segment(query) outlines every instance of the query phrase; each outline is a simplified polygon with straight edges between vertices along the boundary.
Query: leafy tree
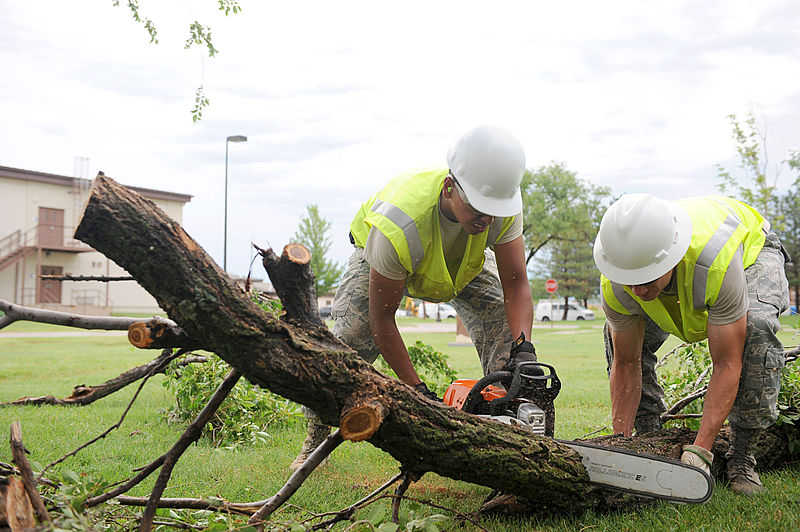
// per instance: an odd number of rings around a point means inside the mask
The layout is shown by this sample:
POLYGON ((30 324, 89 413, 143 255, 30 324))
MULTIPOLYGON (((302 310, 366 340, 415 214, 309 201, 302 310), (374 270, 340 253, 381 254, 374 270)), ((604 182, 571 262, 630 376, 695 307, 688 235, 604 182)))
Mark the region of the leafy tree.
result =
POLYGON ((552 163, 533 172, 527 171, 522 183, 524 225, 523 232, 526 246, 529 250, 526 261, 526 265, 541 250, 550 243, 559 242, 571 243, 575 245, 593 242, 603 211, 603 205, 610 195, 610 188, 603 186, 596 186, 577 177, 576 173, 567 169, 564 163, 552 163))
MULTIPOLYGON (((195 45, 206 46, 210 58, 214 57, 218 51, 213 45, 211 30, 209 26, 201 24, 198 20, 194 20, 189 26, 189 34, 183 48, 188 49, 195 45)), ((149 18, 140 14, 138 0, 128 0, 123 2, 128 8, 133 19, 142 25, 149 35, 151 44, 158 44, 158 32, 155 23, 149 18)), ((202 112, 210 103, 205 94, 202 81, 196 90, 195 97, 195 105, 192 111, 192 118, 195 123, 202 118, 202 112)), ((238 0, 216 0, 218 7, 227 17, 230 13, 237 14, 243 9, 238 5, 238 0)), ((111 0, 113 5, 117 7, 120 5, 120 0, 111 0)))
POLYGON ((722 166, 717 165, 719 177, 723 180, 717 186, 722 193, 732 189, 738 198, 754 207, 770 221, 772 228, 778 235, 795 262, 786 266, 787 277, 797 303, 800 290, 800 274, 797 269, 800 256, 800 204, 797 191, 800 184, 800 150, 790 151, 789 158, 772 168, 768 165, 766 136, 759 127, 754 113, 751 109, 742 125, 734 114, 729 116, 732 126, 740 168, 744 170, 745 176, 752 181, 752 185, 742 183, 722 166), (778 180, 786 166, 797 176, 787 192, 781 196, 778 187, 778 180))
POLYGON ((779 224, 781 220, 780 212, 777 207, 777 184, 782 164, 771 172, 768 162, 766 143, 766 134, 760 128, 752 108, 747 114, 744 123, 740 123, 736 115, 732 114, 728 116, 732 127, 732 136, 735 142, 735 148, 739 161, 739 166, 748 180, 752 181, 752 186, 740 181, 721 165, 717 164, 718 174, 721 181, 717 186, 721 193, 727 193, 731 190, 735 196, 755 208, 774 224, 779 224))
POLYGON ((331 247, 332 241, 328 234, 331 227, 331 222, 320 216, 317 204, 309 204, 307 208, 307 215, 301 218, 300 225, 294 235, 293 240, 306 246, 311 253, 311 260, 310 264, 315 276, 315 289, 318 296, 328 293, 335 289, 344 271, 344 267, 325 257, 331 247))
MULTIPOLYGON (((559 281, 559 295, 564 294, 565 302, 570 295, 585 302, 597 292, 598 276, 591 254, 592 247, 604 208, 610 199, 610 187, 597 186, 578 178, 576 173, 567 169, 564 163, 552 163, 533 172, 527 171, 522 184, 524 225, 523 233, 528 254, 525 264, 531 264, 531 260, 539 253, 544 251, 547 256, 540 264, 535 273, 537 277, 553 277, 559 281)), ((532 288, 532 294, 542 296, 543 287, 534 282, 532 288)))
POLYGON ((599 292, 599 278, 593 258, 591 243, 584 242, 576 244, 566 240, 561 240, 553 244, 550 254, 549 262, 550 276, 558 281, 558 293, 564 300, 564 315, 562 319, 566 320, 569 298, 571 297, 582 302, 585 308, 589 298, 597 296, 599 292))

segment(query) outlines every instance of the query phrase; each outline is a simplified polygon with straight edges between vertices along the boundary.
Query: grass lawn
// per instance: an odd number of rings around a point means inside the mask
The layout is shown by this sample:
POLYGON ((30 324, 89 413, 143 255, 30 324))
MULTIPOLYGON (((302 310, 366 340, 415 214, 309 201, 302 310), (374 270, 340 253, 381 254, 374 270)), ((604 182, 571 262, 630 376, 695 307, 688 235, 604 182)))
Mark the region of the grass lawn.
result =
MULTIPOLYGON (((766 494, 750 499, 735 496, 719 485, 711 501, 701 507, 658 503, 635 511, 609 515, 494 517, 483 521, 482 526, 491 531, 547 531, 732 530, 799 530, 800 517, 800 468, 793 466, 763 475, 766 494)), ((124 337, 20 338, 0 337, 0 402, 27 396, 46 395, 67 396, 77 384, 98 384, 134 366, 151 360, 158 353, 132 349, 124 337)), ((274 494, 289 477, 287 468, 299 449, 305 433, 302 423, 288 428, 272 430, 266 444, 232 450, 213 449, 203 440, 189 449, 176 468, 164 497, 216 496, 233 501, 261 500, 274 494)), ((601 334, 602 319, 562 327, 537 324, 533 335, 540 360, 555 366, 562 381, 562 391, 557 400, 556 436, 570 440, 610 425, 609 393, 601 334)), ((169 448, 182 432, 182 427, 167 423, 159 412, 175 401, 158 376, 147 383, 121 428, 54 468, 55 472, 66 470, 111 481, 128 478, 134 468, 146 464, 169 448)), ((14 419, 22 422, 23 438, 31 459, 43 464, 59 458, 117 422, 135 390, 136 385, 86 407, 0 407, 0 427, 8 427, 14 419)), ((277 520, 306 515, 303 511, 320 512, 343 508, 369 493, 397 472, 398 462, 368 443, 345 443, 335 451, 328 465, 311 476, 291 500, 292 505, 273 517, 277 520)), ((430 474, 411 487, 407 494, 467 513, 477 509, 490 490, 430 474)), ((473 347, 449 346, 455 339, 454 333, 403 333, 408 345, 420 340, 447 354, 460 377, 480 377, 480 367, 473 347)), ((795 331, 796 318, 786 317, 781 337, 788 346, 800 343, 795 331)), ((54 331, 53 326, 16 323, 3 331, 54 331)), ((12 457, 7 443, 0 446, 0 461, 10 463, 12 457)), ((153 477, 129 494, 147 495, 153 477)), ((452 519, 442 527, 454 530, 472 530, 452 519)), ((400 325, 409 325, 425 320, 402 318, 400 325)), ((448 513, 422 507, 421 514, 448 513)), ((665 350, 676 344, 671 339, 665 350)))

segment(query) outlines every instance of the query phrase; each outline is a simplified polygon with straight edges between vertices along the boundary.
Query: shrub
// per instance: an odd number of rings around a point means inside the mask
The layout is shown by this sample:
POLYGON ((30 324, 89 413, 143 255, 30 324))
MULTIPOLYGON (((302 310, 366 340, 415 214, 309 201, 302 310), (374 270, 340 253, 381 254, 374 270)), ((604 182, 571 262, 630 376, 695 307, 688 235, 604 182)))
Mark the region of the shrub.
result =
MULTIPOLYGON (((708 383, 711 373, 710 369, 711 361, 707 340, 700 342, 679 346, 674 353, 675 358, 657 368, 658 379, 664 390, 667 405, 671 406, 678 401, 689 395, 708 383)), ((702 413, 704 399, 700 397, 688 405, 679 413, 683 414, 697 414, 702 413)), ((680 420, 673 420, 668 423, 697 430, 700 422, 699 417, 680 420)))
MULTIPOLYGON (((292 402, 257 386, 241 378, 209 422, 203 429, 203 435, 212 441, 212 445, 230 448, 246 443, 265 442, 268 436, 267 427, 285 426, 302 417, 300 407, 292 402)), ((167 370, 164 386, 173 391, 176 397, 176 404, 165 412, 169 421, 192 422, 205 405, 231 368, 216 355, 209 355, 208 362, 180 367, 173 363, 167 370)))
MULTIPOLYGON (((438 351, 431 346, 418 340, 414 346, 408 347, 409 356, 414 367, 420 378, 428 385, 429 389, 441 397, 450 385, 457 377, 457 373, 446 363, 448 356, 438 351)), ((378 369, 385 374, 396 378, 396 375, 383 358, 379 358, 378 369)))
MULTIPOLYGON (((708 383, 711 375, 711 358, 706 340, 692 344, 685 344, 676 351, 677 359, 661 366, 657 371, 660 383, 664 389, 666 402, 670 406, 708 383)), ((786 423, 792 424, 800 418, 800 367, 795 363, 783 367, 782 374, 781 387, 778 398, 779 418, 777 424, 786 423)), ((687 405, 680 414, 702 413, 704 400, 700 398, 687 405)), ((672 420, 671 423, 697 430, 700 422, 699 417, 682 420, 672 420)))
MULTIPOLYGON (((250 383, 245 378, 240 380, 203 430, 203 434, 216 447, 232 448, 242 444, 264 443, 269 436, 267 428, 288 425, 303 417, 299 405, 250 383)), ((167 368, 164 386, 175 393, 176 403, 172 408, 164 412, 169 421, 192 422, 204 407, 230 370, 228 364, 215 355, 209 355, 208 362, 188 365, 182 367, 174 362, 167 368)), ((280 300, 266 298, 256 293, 252 298, 267 313, 278 315, 281 310, 280 300)))

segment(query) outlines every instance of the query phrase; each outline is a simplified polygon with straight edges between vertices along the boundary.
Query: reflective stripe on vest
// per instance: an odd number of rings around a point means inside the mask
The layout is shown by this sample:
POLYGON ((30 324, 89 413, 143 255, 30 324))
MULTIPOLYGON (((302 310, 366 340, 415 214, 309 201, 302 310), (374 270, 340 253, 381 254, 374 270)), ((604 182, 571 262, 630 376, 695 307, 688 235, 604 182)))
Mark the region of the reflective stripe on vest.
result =
POLYGON ((705 296, 707 287, 708 275, 708 271, 714 261, 721 252, 729 240, 740 224, 740 221, 732 215, 729 215, 718 229, 712 236, 700 254, 694 269, 693 280, 693 289, 692 293, 693 301, 693 309, 700 310, 705 308, 705 296))
POLYGON ((416 224, 413 219, 397 206, 381 200, 376 200, 370 210, 378 214, 381 214, 401 228, 406 240, 411 258, 412 267, 412 271, 416 270, 424 255, 424 250, 420 235, 416 224))
POLYGON ((631 315, 641 308, 634 298, 626 291, 624 285, 616 283, 611 283, 613 293, 618 302, 631 315))

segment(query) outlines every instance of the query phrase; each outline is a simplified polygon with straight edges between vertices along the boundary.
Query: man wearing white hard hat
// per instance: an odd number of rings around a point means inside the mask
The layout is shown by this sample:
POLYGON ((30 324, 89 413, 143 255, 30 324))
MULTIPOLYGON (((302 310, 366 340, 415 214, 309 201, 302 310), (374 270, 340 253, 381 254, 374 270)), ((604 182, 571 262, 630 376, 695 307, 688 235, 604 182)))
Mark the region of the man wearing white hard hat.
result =
POLYGON ((608 360, 614 432, 630 436, 633 430, 642 433, 661 428, 660 414, 666 410, 663 393, 655 374, 656 351, 671 333, 689 343, 707 339, 713 368, 705 399, 702 419, 694 444, 685 446, 681 460, 709 471, 713 458, 710 448, 727 417, 731 426, 730 449, 726 456, 729 489, 747 495, 763 491, 755 460, 759 433, 777 419, 777 398, 784 359, 783 347, 776 334, 780 327, 778 317, 788 306, 788 284, 783 266, 789 257, 769 224, 754 208, 734 199, 720 196, 692 198, 670 202, 645 194, 626 194, 610 206, 603 217, 594 247, 594 260, 601 274, 603 308, 606 314, 606 355, 608 360))
MULTIPOLYGON (((522 145, 508 130, 480 125, 466 132, 454 142, 447 153, 448 167, 405 173, 391 180, 359 209, 350 227, 350 238, 355 247, 335 296, 332 311, 334 334, 359 353, 362 358, 371 363, 381 354, 401 380, 432 400, 439 400, 417 376, 395 321, 395 313, 404 295, 433 302, 452 301, 478 352, 484 373, 497 371, 517 362, 536 360, 531 340, 533 305, 527 276, 522 230, 522 203, 520 186, 525 170, 525 155, 522 145)), ((303 449, 291 467, 296 470, 330 432, 311 412, 305 411, 310 423, 303 449)))

